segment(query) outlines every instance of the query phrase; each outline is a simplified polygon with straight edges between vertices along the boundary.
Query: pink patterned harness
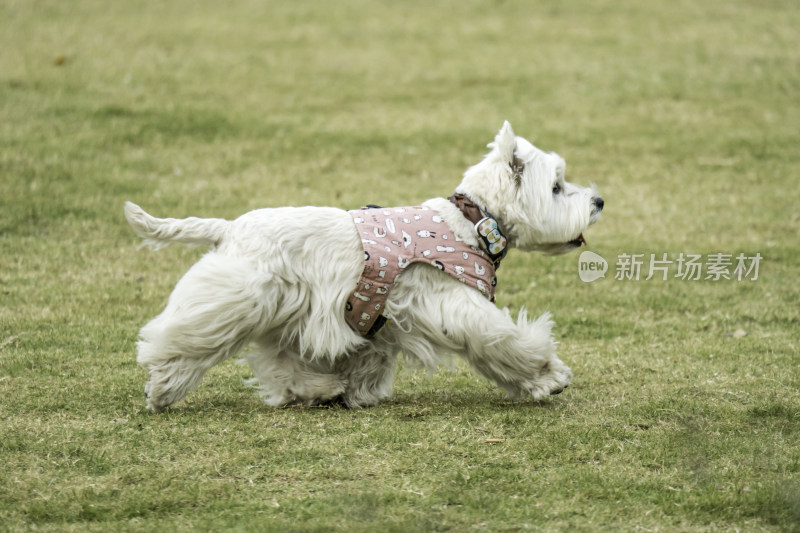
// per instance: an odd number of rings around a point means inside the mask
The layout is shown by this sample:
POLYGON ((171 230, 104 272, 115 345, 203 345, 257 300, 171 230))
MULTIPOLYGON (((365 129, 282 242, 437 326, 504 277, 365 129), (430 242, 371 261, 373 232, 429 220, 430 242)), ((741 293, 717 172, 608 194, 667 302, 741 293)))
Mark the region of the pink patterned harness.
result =
POLYGON ((357 332, 370 338, 387 322, 382 313, 396 276, 411 263, 422 262, 434 266, 476 289, 488 299, 494 301, 496 281, 494 263, 486 253, 456 238, 453 232, 437 211, 424 207, 395 207, 391 208, 365 208, 350 211, 364 247, 365 260, 363 272, 347 302, 345 314, 347 323, 357 332))

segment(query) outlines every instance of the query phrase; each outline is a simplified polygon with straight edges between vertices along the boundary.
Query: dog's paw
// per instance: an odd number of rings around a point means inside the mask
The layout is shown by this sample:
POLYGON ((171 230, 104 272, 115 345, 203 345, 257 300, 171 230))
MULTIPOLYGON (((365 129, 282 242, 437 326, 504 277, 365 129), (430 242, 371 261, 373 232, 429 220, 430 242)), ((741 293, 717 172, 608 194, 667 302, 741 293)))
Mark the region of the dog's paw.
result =
POLYGON ((314 399, 307 402, 309 406, 324 408, 340 408, 347 409, 349 408, 347 404, 343 395, 339 395, 331 398, 323 399, 314 399))
POLYGON ((549 361, 543 365, 538 376, 533 379, 526 381, 522 386, 525 396, 528 396, 537 401, 543 400, 552 395, 557 395, 562 393, 570 385, 573 375, 571 370, 558 359, 556 358, 549 361))

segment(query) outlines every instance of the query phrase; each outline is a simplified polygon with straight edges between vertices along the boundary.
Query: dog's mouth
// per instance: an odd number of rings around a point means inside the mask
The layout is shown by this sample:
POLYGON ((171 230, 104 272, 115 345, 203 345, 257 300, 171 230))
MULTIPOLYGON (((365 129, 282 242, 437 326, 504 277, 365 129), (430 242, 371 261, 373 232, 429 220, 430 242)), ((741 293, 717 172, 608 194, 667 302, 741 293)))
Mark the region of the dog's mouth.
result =
POLYGON ((539 251, 547 255, 559 255, 568 253, 571 251, 584 245, 588 245, 582 233, 576 238, 569 241, 538 245, 534 249, 539 251))
POLYGON ((579 247, 582 245, 588 245, 582 233, 574 240, 568 242, 567 244, 573 247, 579 247))

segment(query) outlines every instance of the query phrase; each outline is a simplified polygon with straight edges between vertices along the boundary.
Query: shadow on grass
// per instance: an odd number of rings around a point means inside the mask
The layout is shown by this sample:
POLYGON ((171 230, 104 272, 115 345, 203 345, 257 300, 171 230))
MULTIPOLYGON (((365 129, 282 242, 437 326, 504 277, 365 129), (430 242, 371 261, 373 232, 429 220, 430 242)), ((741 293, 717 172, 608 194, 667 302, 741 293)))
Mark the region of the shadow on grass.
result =
MULTIPOLYGON (((470 411, 478 409, 486 414, 501 413, 526 413, 532 410, 540 410, 551 411, 560 409, 568 399, 556 395, 543 401, 521 400, 512 400, 504 397, 501 392, 488 391, 463 391, 449 392, 438 390, 430 390, 422 392, 399 393, 371 407, 351 409, 340 402, 334 401, 312 406, 301 403, 297 403, 282 407, 274 407, 264 404, 257 396, 246 393, 234 395, 206 395, 202 398, 190 398, 166 409, 163 413, 168 416, 213 414, 237 418, 256 415, 287 413, 308 413, 348 415, 369 414, 387 414, 402 410, 407 418, 418 418, 426 415, 452 413, 456 411, 470 411)), ((149 412, 142 406, 141 413, 145 414, 149 412)))

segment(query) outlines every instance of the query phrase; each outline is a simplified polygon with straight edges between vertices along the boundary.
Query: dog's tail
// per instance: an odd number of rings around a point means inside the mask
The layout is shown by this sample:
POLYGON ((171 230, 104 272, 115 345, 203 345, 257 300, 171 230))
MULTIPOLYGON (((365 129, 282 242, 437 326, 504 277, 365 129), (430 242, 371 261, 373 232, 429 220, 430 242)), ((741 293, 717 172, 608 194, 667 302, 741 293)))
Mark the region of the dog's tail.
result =
POLYGON ((214 218, 207 219, 192 217, 184 219, 163 218, 156 218, 150 215, 137 205, 131 202, 126 202, 124 209, 125 216, 133 230, 148 243, 157 249, 168 245, 172 242, 178 242, 196 245, 217 245, 222 239, 230 223, 226 220, 214 218))

